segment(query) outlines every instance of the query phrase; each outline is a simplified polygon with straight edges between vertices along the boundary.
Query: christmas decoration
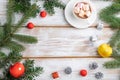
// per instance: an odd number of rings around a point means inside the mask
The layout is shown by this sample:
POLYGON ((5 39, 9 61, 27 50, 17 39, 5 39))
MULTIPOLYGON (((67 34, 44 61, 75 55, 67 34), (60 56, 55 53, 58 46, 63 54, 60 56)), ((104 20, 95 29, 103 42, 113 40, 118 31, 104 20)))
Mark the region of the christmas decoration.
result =
POLYGON ((95 73, 95 78, 98 79, 102 79, 103 77, 103 73, 99 72, 95 73))
POLYGON ((87 70, 84 69, 80 71, 80 75, 84 77, 87 76, 87 70))
POLYGON ((34 24, 31 22, 30 21, 27 25, 28 30, 29 29, 33 29, 34 28, 34 24))
POLYGON ((53 79, 59 78, 59 76, 58 72, 53 72, 52 75, 53 79))
POLYGON ((68 68, 65 68, 64 72, 67 74, 71 74, 72 72, 72 71, 71 67, 66 67, 68 68))
POLYGON ((92 62, 94 63, 89 64, 89 68, 92 70, 94 70, 94 69, 98 68, 98 64, 96 62, 92 62))
POLYGON ((36 38, 31 36, 18 34, 16 33, 19 28, 28 21, 29 18, 34 17, 35 17, 37 13, 36 11, 38 8, 36 4, 30 4, 28 8, 27 1, 28 2, 30 0, 26 1, 28 0, 8 0, 7 2, 7 6, 6 19, 7 20, 5 24, 1 25, 0 26, 0 48, 5 48, 9 50, 9 52, 6 52, 2 50, 0 50, 0 69, 2 69, 1 74, 3 75, 1 76, 0 74, 0 80, 16 80, 17 77, 17 80, 32 80, 37 76, 43 72, 43 68, 41 67, 35 67, 34 65, 34 61, 32 60, 23 60, 23 64, 25 68, 25 73, 24 70, 20 73, 18 72, 19 73, 15 75, 14 72, 16 71, 17 73, 16 69, 14 69, 14 65, 12 68, 11 66, 12 64, 16 64, 16 62, 20 62, 22 59, 22 55, 19 53, 25 49, 25 48, 21 43, 21 42, 26 43, 36 43, 37 41, 37 39, 36 38), (14 14, 19 12, 24 15, 22 17, 15 25, 14 22, 14 14), (22 10, 26 8, 27 6, 27 9, 24 11, 22 10), (27 5, 23 5, 23 3, 26 4, 27 5), (23 75, 21 74, 24 73, 23 75), (23 2, 25 1, 25 3, 23 2), (9 70, 10 68, 10 72, 9 70), (21 5, 23 6, 20 6, 21 5), (19 6, 21 7, 18 7, 19 6))
POLYGON ((107 58, 105 57, 110 57, 112 54, 112 47, 111 49, 110 45, 104 43, 102 44, 98 47, 98 51, 99 55, 102 55, 100 56, 107 58))
POLYGON ((13 77, 17 78, 21 77, 24 73, 25 72, 25 68, 24 65, 19 62, 16 63, 10 67, 10 73, 13 77))
POLYGON ((40 14, 41 17, 44 18, 47 16, 47 12, 45 11, 41 11, 40 14))
POLYGON ((102 30, 104 27, 105 26, 101 23, 98 23, 97 28, 97 30, 102 30))
POLYGON ((97 39, 98 41, 97 36, 90 36, 90 41, 93 42, 97 41, 97 39))

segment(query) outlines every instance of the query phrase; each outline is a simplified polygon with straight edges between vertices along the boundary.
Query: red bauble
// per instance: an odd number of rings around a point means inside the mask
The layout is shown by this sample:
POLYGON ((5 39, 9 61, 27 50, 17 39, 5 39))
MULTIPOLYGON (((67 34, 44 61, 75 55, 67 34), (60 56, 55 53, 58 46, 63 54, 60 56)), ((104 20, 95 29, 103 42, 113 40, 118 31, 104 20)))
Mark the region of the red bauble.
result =
POLYGON ((10 70, 9 70, 11 75, 15 78, 19 78, 20 77, 24 74, 25 70, 25 68, 23 64, 19 62, 16 62, 14 65, 10 66, 10 70))
POLYGON ((40 14, 41 17, 44 18, 47 16, 47 12, 45 11, 41 11, 40 14))
POLYGON ((80 73, 80 75, 84 77, 87 76, 87 70, 81 70, 80 73))
POLYGON ((27 25, 27 28, 30 29, 34 28, 34 24, 31 22, 30 21, 27 25))
POLYGON ((59 76, 58 72, 53 72, 52 75, 53 79, 59 78, 59 76))

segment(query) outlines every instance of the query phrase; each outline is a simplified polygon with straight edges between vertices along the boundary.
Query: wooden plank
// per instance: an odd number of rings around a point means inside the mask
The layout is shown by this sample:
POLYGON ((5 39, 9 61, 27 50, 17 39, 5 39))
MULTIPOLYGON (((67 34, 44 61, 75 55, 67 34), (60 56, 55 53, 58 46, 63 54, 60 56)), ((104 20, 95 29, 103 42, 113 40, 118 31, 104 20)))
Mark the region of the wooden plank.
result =
POLYGON ((60 78, 56 80, 98 80, 96 79, 95 79, 94 74, 97 72, 102 72, 104 75, 103 79, 100 80, 119 80, 119 75, 120 69, 105 69, 102 65, 104 62, 112 60, 110 58, 98 59, 100 58, 96 59, 97 58, 93 59, 85 59, 87 58, 81 59, 77 59, 74 58, 70 59, 42 59, 38 60, 38 59, 35 60, 35 64, 36 66, 40 66, 44 67, 44 73, 35 79, 38 80, 53 80, 51 76, 51 73, 57 71, 59 73, 60 77, 60 78), (95 70, 90 70, 89 68, 89 64, 92 62, 97 62, 99 67, 95 70), (79 72, 81 69, 85 69, 88 70, 88 75, 87 77, 83 77, 79 76, 79 72), (73 72, 71 73, 73 74, 67 75, 64 73, 64 69, 67 67, 71 67, 73 72))
MULTIPOLYGON (((64 26, 69 25, 65 19, 64 16, 64 10, 62 10, 55 8, 55 12, 57 12, 52 16, 49 15, 45 18, 44 19, 40 18, 39 13, 37 17, 36 15, 36 18, 33 18, 29 19, 28 23, 29 22, 33 22, 36 26, 42 26, 40 25, 45 26, 64 26)), ((99 13, 100 10, 107 6, 111 4, 111 1, 105 1, 95 0, 91 0, 94 5, 95 5, 97 13, 99 13), (102 3, 102 7, 101 5, 102 3)), ((1 18, 0 21, 2 24, 5 23, 6 19, 5 18, 6 6, 7 0, 1 0, 0 5, 1 9, 0 10, 0 15, 1 13, 0 18, 1 18), (2 15, 2 19, 1 17, 2 15)), ((15 23, 20 19, 22 15, 21 14, 17 14, 19 15, 16 15, 16 18, 15 23)), ((92 26, 96 25, 99 21, 100 23, 100 21, 97 17, 96 21, 92 26)), ((62 0, 63 3, 66 4, 70 1, 68 0, 62 0)), ((43 4, 44 3, 40 1, 36 4, 41 5, 43 4)), ((41 6, 41 10, 43 10, 42 6, 41 6)))
POLYGON ((36 44, 29 44, 23 45, 27 48, 26 49, 23 53, 24 57, 56 57, 60 56, 64 57, 71 56, 96 56, 97 53, 96 52, 97 48, 100 44, 108 42, 110 38, 113 33, 113 31, 109 28, 105 28, 101 31, 96 30, 98 29, 92 28, 83 29, 67 28, 53 28, 41 27, 37 27, 31 30, 30 30, 26 28, 21 29, 18 33, 21 34, 31 35, 37 37, 38 41, 38 43, 36 44), (94 46, 91 46, 91 42, 89 40, 90 36, 97 36, 98 38, 98 39, 95 43, 94 41, 94 46))

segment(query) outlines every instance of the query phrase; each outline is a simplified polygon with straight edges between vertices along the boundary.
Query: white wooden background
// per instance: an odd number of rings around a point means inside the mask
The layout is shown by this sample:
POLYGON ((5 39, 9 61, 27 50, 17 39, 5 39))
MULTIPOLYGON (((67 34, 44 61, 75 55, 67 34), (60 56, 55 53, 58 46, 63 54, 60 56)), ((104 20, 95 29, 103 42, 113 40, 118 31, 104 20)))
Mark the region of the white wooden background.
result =
MULTIPOLYGON (((104 62, 112 60, 112 58, 101 58, 99 55, 98 56, 96 51, 98 46, 102 43, 108 42, 111 36, 114 32, 114 31, 109 28, 107 24, 105 24, 105 28, 101 31, 98 31, 95 27, 91 27, 86 29, 78 29, 74 28, 68 24, 64 17, 64 11, 56 8, 55 11, 56 11, 55 15, 51 16, 48 15, 47 17, 43 19, 39 17, 39 15, 35 18, 30 19, 29 21, 34 23, 36 26, 34 29, 30 30, 26 28, 23 28, 18 31, 18 33, 36 36, 38 39, 39 40, 37 44, 24 44, 26 48, 27 49, 23 52, 22 53, 25 59, 26 58, 35 59, 35 65, 44 67, 44 73, 35 79, 38 80, 53 80, 51 77, 51 73, 55 71, 58 71, 60 75, 60 78, 57 80, 96 80, 94 76, 95 73, 100 71, 104 73, 104 78, 101 80, 119 80, 120 69, 116 69, 108 70, 110 69, 105 69, 102 65, 104 62), (88 67, 91 62, 97 62, 99 66, 99 68, 95 70, 90 70, 89 67, 88 67), (98 36, 98 40, 96 42, 95 41, 93 46, 91 46, 89 42, 89 37, 91 36, 98 36), (81 69, 85 69, 88 70, 88 76, 83 78, 84 77, 79 76, 79 72, 81 69), (67 75, 64 73, 64 69, 69 66, 73 69, 73 73, 71 75, 67 75)), ((7 0, 0 0, 0 21, 2 24, 6 21, 5 17, 7 0)), ((111 4, 111 2, 110 1, 92 0, 92 1, 95 6, 97 10, 97 14, 103 8, 111 4)), ((101 21, 97 18, 95 23, 91 26, 96 26, 98 22, 100 22, 101 21)), ((18 21, 20 19, 21 15, 19 14, 20 15, 16 15, 16 21, 18 21)), ((66 4, 70 1, 68 0, 61 0, 64 1, 62 2, 66 4)), ((37 5, 42 4, 42 2, 38 2, 37 5)))

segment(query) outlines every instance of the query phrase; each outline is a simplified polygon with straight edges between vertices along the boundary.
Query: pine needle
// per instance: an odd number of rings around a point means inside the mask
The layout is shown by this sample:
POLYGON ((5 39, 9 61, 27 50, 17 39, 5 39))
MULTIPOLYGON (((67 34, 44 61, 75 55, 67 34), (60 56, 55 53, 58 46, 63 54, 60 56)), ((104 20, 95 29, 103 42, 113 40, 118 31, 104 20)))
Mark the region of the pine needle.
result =
POLYGON ((112 61, 106 62, 104 65, 105 68, 111 69, 116 68, 120 68, 120 61, 116 60, 114 60, 112 61))
POLYGON ((34 37, 26 35, 14 34, 12 37, 12 38, 17 40, 21 42, 28 43, 37 43, 37 39, 34 37))
POLYGON ((120 28, 120 18, 119 18, 114 15, 118 13, 119 11, 120 13, 120 4, 116 2, 117 3, 114 3, 110 6, 109 6, 102 10, 101 11, 99 14, 101 20, 102 20, 109 24, 111 28, 116 29, 120 28))
POLYGON ((11 41, 4 46, 5 47, 11 50, 12 51, 20 52, 26 49, 22 46, 23 45, 16 43, 18 42, 11 41))
POLYGON ((65 8, 65 5, 61 2, 58 1, 60 0, 42 0, 44 1, 44 5, 43 6, 47 12, 51 15, 55 13, 54 7, 57 7, 63 9, 65 8))
POLYGON ((7 57, 7 55, 5 53, 1 52, 0 53, 0 59, 3 59, 7 57))

